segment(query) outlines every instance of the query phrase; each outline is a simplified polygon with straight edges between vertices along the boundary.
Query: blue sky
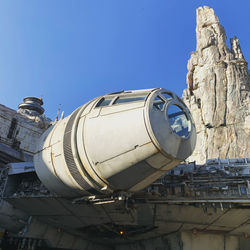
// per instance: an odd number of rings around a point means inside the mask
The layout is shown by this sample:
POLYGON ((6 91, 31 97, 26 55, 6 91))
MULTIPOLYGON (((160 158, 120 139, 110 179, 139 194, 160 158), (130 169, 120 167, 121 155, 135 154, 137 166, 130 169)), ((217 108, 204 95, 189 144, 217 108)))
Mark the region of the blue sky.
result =
POLYGON ((197 7, 206 5, 212 7, 226 30, 228 39, 235 35, 239 38, 245 58, 249 61, 250 57, 250 1, 223 1, 130 0, 22 0, 16 1, 6 0, 0 2, 0 103, 15 109, 25 96, 42 96, 45 103, 46 115, 53 119, 56 117, 57 109, 60 104, 66 115, 70 114, 74 109, 97 96, 125 89, 138 89, 158 87, 163 87, 173 91, 180 95, 186 86, 187 63, 191 51, 195 51, 196 43, 195 31, 196 19, 195 12, 197 7))

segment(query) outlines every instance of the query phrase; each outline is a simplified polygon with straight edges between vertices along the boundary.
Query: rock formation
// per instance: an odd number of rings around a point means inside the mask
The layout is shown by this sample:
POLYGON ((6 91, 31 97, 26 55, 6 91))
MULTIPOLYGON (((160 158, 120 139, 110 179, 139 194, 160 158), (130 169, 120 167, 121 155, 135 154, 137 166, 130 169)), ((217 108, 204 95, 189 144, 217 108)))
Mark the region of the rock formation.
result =
POLYGON ((184 101, 191 111, 197 130, 197 143, 196 148, 193 154, 188 160, 203 163, 210 158, 227 158, 250 157, 250 77, 248 71, 248 64, 244 58, 238 39, 234 37, 230 39, 231 48, 227 48, 226 41, 226 35, 223 27, 219 22, 218 18, 214 13, 213 9, 206 6, 197 9, 197 25, 196 29, 197 41, 197 46, 196 51, 192 53, 188 63, 188 70, 187 79, 188 89, 184 89, 183 98, 184 101))

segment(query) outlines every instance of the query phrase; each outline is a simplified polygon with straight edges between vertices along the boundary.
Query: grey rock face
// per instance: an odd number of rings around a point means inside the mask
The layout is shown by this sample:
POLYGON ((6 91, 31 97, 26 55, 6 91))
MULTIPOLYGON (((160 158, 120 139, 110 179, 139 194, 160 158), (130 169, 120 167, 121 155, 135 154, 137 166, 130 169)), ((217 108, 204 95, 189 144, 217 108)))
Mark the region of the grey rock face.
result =
POLYGON ((250 77, 248 71, 248 64, 244 58, 238 39, 234 37, 230 39, 231 48, 227 48, 225 31, 223 27, 219 22, 218 18, 214 13, 213 9, 205 6, 197 9, 197 25, 196 29, 197 39, 197 46, 196 51, 192 53, 188 63, 188 68, 187 81, 188 89, 184 89, 183 98, 184 101, 191 111, 197 130, 197 144, 193 155, 187 160, 205 164, 206 159, 219 157, 223 159, 225 158, 250 157, 250 77))

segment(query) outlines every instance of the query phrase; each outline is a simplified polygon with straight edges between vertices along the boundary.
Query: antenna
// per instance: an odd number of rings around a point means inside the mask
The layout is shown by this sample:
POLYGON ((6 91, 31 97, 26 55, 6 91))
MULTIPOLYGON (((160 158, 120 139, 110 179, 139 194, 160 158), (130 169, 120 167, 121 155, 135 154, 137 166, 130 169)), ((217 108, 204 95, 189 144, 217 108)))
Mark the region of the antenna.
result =
POLYGON ((61 104, 59 104, 57 112, 56 121, 58 121, 59 116, 61 108, 61 104))

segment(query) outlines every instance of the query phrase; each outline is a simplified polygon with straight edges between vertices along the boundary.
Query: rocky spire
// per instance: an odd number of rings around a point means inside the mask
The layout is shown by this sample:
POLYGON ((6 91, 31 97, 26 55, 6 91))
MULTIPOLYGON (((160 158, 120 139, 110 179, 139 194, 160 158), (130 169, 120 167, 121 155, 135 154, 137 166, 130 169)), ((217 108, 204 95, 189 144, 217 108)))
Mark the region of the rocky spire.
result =
POLYGON ((192 53, 188 63, 188 68, 187 81, 188 89, 184 90, 183 97, 184 101, 190 109, 193 116, 197 131, 197 143, 196 148, 193 154, 189 159, 191 161, 195 160, 199 163, 204 163, 206 159, 219 157, 224 158, 250 157, 250 78, 248 72, 248 65, 243 55, 238 39, 234 37, 230 39, 231 45, 231 49, 227 48, 225 31, 218 18, 214 13, 214 10, 206 6, 197 9, 197 25, 196 29, 197 41, 197 46, 196 51, 192 53))

